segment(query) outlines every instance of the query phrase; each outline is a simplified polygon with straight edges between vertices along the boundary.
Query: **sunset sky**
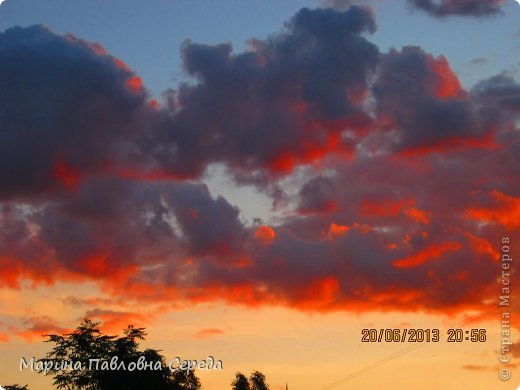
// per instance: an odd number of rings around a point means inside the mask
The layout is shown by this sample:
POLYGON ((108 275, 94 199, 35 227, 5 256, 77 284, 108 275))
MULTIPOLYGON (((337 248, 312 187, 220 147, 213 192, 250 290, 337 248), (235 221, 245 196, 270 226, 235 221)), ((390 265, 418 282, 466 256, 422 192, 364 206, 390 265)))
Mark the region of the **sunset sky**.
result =
MULTIPOLYGON (((306 1, 172 0, 6 0, 0 8, 0 384, 29 384, 31 389, 52 389, 52 379, 19 368, 20 357, 42 357, 50 348, 41 335, 70 331, 85 317, 101 322, 105 332, 117 334, 128 324, 145 327, 149 334, 145 346, 162 350, 167 358, 205 359, 210 355, 223 361, 224 371, 198 373, 205 389, 229 389, 236 372, 263 371, 272 390, 293 389, 411 389, 516 389, 520 383, 520 348, 513 346, 510 381, 498 379, 501 315, 497 303, 500 289, 502 238, 509 237, 514 260, 520 250, 520 7, 514 0, 313 0, 306 1), (363 328, 440 328, 439 343, 361 343, 363 328), (445 333, 449 328, 487 329, 487 342, 447 343, 445 333)), ((515 265, 511 271, 512 339, 520 339, 516 285, 515 265)))

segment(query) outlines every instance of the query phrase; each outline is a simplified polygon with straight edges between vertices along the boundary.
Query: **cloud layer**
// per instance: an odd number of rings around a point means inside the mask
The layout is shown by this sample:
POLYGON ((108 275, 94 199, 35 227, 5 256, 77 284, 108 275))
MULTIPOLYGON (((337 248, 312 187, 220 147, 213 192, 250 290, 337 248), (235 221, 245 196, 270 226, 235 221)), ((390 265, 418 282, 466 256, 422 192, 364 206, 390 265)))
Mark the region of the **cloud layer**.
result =
MULTIPOLYGON (((519 241, 520 188, 517 179, 520 151, 518 82, 503 75, 484 80, 470 91, 463 89, 445 57, 436 57, 415 46, 383 53, 366 37, 377 28, 371 10, 354 6, 345 11, 301 9, 286 25, 285 30, 266 39, 251 40, 246 51, 235 54, 230 44, 206 45, 186 41, 182 48, 183 64, 193 80, 165 93, 161 102, 152 101, 138 77, 122 61, 109 55, 102 47, 71 36, 59 36, 42 27, 14 28, 0 35, 0 247, 0 284, 19 289, 25 279, 37 284, 66 280, 98 282, 106 292, 140 301, 188 302, 221 301, 250 305, 283 305, 304 310, 431 310, 447 312, 462 308, 477 308, 495 294, 500 237, 519 241), (284 204, 283 218, 268 226, 265 221, 243 222, 239 209, 220 196, 214 197, 201 179, 209 164, 221 163, 240 186, 247 181, 284 204)), ((98 317, 116 318, 109 312, 95 309, 98 317)), ((208 329, 201 336, 219 333, 208 329)))
POLYGON ((501 13, 501 8, 505 1, 506 0, 407 0, 410 5, 415 8, 424 11, 432 16, 442 18, 450 16, 455 16, 485 17, 494 16, 501 13))

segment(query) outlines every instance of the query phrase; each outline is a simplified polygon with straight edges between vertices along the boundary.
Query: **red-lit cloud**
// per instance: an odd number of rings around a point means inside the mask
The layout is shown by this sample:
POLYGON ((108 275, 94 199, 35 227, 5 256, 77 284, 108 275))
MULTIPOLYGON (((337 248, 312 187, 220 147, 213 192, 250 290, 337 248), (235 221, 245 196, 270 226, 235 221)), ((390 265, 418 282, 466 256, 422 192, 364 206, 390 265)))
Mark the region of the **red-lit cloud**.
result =
POLYGON ((223 330, 215 328, 207 328, 199 330, 196 334, 196 337, 199 338, 203 339, 206 338, 220 335, 225 333, 223 330))
POLYGON ((121 330, 126 328, 130 325, 147 323, 148 317, 142 313, 124 312, 116 311, 96 308, 88 311, 85 313, 85 317, 95 321, 99 321, 104 332, 111 333, 119 333, 121 330))
POLYGON ((491 222, 498 223, 504 226, 504 227, 514 229, 520 227, 520 197, 509 196, 497 190, 492 190, 491 195, 494 204, 487 208, 470 208, 467 212, 468 216, 473 219, 484 222, 491 222))
POLYGON ((67 329, 61 327, 51 318, 47 316, 43 316, 39 317, 33 317, 23 320, 23 327, 16 329, 12 329, 17 336, 29 342, 34 341, 40 341, 43 336, 50 334, 61 334, 68 331, 67 329))
POLYGON ((268 226, 261 226, 256 229, 255 234, 254 234, 257 239, 265 245, 271 244, 271 242, 275 239, 276 235, 275 231, 271 228, 268 226))
MULTIPOLYGON (((115 300, 185 304, 215 301, 251 306, 280 305, 311 311, 350 310, 452 310, 481 307, 494 294, 500 238, 506 235, 519 242, 520 187, 517 180, 520 149, 518 83, 503 75, 484 80, 471 90, 464 89, 444 56, 433 56, 417 46, 382 53, 367 37, 376 27, 373 14, 366 8, 353 7, 345 11, 301 9, 287 24, 285 30, 264 40, 251 40, 245 52, 234 52, 229 44, 207 45, 185 42, 182 49, 184 67, 195 80, 165 93, 162 102, 151 101, 138 75, 99 46, 71 36, 60 36, 40 27, 10 29, 0 35, 0 76, 6 86, 0 92, 0 152, 0 286, 22 289, 26 280, 32 285, 92 281, 115 300), (253 185, 284 210, 272 221, 244 221, 240 209, 209 189, 202 181, 209 164, 220 163, 237 185, 253 185)), ((103 301, 88 301, 86 315, 102 321, 112 331, 150 319, 148 314, 102 309, 103 301)), ((40 319, 29 321, 19 335, 26 338, 57 325, 40 319)), ((197 336, 216 335, 218 330, 204 329, 197 336)))
POLYGON ((461 247, 460 243, 446 242, 438 245, 432 245, 428 247, 424 250, 418 253, 405 258, 394 260, 392 264, 398 268, 404 268, 415 267, 424 264, 425 262, 435 260, 441 258, 445 252, 450 251, 458 251, 461 247))

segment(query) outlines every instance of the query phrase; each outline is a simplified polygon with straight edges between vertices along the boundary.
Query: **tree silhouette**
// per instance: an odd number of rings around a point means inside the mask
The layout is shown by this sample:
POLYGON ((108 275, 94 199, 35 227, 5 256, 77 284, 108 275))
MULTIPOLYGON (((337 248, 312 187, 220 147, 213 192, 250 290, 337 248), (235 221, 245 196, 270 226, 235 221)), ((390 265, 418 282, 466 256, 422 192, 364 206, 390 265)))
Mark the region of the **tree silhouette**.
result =
POLYGON ((46 335, 48 338, 47 342, 56 344, 54 348, 41 361, 44 363, 50 363, 58 365, 62 362, 72 361, 81 363, 82 369, 76 370, 56 369, 52 368, 44 374, 54 376, 54 385, 59 389, 71 390, 76 388, 79 389, 101 389, 103 371, 89 370, 90 359, 110 360, 113 351, 115 336, 103 335, 97 324, 86 318, 74 332, 63 335, 58 335, 54 334, 46 335))
POLYGON ((29 390, 28 386, 26 385, 22 386, 17 384, 13 385, 9 385, 3 386, 3 389, 6 390, 29 390))
POLYGON ((53 366, 44 374, 53 376, 55 386, 61 390, 126 390, 143 389, 166 390, 197 390, 201 388, 200 381, 193 372, 180 371, 172 372, 166 364, 165 359, 158 350, 150 349, 139 351, 139 342, 145 339, 146 335, 144 328, 137 328, 129 326, 121 337, 103 334, 99 328, 99 324, 86 319, 73 332, 62 335, 50 334, 47 341, 55 344, 53 349, 39 362, 53 366), (62 362, 80 362, 82 367, 63 367, 62 362), (144 369, 138 362, 146 362, 144 369), (114 362, 112 366, 108 364, 114 362))
POLYGON ((177 390, 196 390, 201 389, 201 385, 199 380, 196 376, 193 371, 188 371, 181 370, 173 372, 173 380, 174 384, 172 389, 177 390))
POLYGON ((265 383, 265 375, 258 371, 254 371, 251 375, 249 379, 249 380, 251 384, 251 390, 269 390, 269 386, 265 383))
POLYGON ((248 380, 242 373, 238 372, 235 374, 235 378, 232 383, 232 390, 269 390, 269 386, 265 382, 265 375, 258 371, 253 371, 248 380))
POLYGON ((235 375, 235 379, 232 383, 232 390, 250 390, 250 385, 248 380, 245 375, 239 372, 238 371, 235 375))

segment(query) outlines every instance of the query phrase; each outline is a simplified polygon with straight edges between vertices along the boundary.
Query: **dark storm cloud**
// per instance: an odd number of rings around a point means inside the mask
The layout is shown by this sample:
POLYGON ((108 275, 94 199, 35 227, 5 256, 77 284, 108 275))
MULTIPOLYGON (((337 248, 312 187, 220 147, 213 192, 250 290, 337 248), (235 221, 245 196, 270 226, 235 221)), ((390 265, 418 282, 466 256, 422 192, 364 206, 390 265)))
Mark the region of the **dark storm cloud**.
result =
POLYGON ((38 239, 54 252, 56 258, 64 268, 96 277, 105 277, 107 273, 130 268, 139 263, 144 264, 154 260, 156 256, 164 256, 179 244, 180 239, 166 221, 168 209, 161 201, 161 193, 157 187, 152 184, 131 182, 111 177, 84 180, 75 192, 65 194, 62 198, 56 197, 34 216, 33 222, 40 225, 38 239))
POLYGON ((520 111, 520 84, 511 77, 504 75, 499 75, 482 81, 476 85, 472 91, 475 96, 487 105, 491 105, 500 109, 510 110, 519 113, 520 111))
POLYGON ((493 16, 501 13, 501 7, 505 1, 503 0, 407 0, 410 5, 414 8, 424 11, 432 16, 442 18, 455 15, 460 16, 465 16, 480 17, 493 16))
MULTIPOLYGON (((504 75, 484 81, 469 93, 463 89, 444 56, 435 57, 414 46, 383 54, 362 36, 376 28, 369 10, 353 7, 346 11, 301 9, 287 24, 285 31, 263 40, 251 40, 247 51, 236 54, 228 44, 210 46, 186 42, 182 49, 184 64, 193 81, 165 93, 162 105, 151 107, 136 75, 98 46, 70 37, 60 37, 40 27, 9 30, 0 37, 0 104, 0 132, 1 142, 0 193, 6 200, 0 206, 0 283, 17 288, 21 279, 44 283, 60 280, 93 279, 110 286, 113 294, 138 299, 213 301, 250 304, 282 304, 307 310, 426 309, 441 310, 458 306, 478 307, 483 299, 494 295, 495 243, 519 223, 507 214, 520 206, 517 175, 520 145, 516 122, 518 118, 518 84, 504 75), (252 185, 286 206, 273 226, 248 226, 240 220, 240 211, 221 196, 213 196, 206 185, 192 180, 218 161, 238 185, 252 185), (490 133, 492 137, 487 149, 478 143, 490 133), (287 178, 292 169, 301 165, 307 166, 287 178), (452 148, 462 142, 466 148, 452 148)), ((112 318, 114 313, 97 311, 98 317, 112 318)), ((517 230, 510 231, 511 238, 519 240, 517 230)))
MULTIPOLYGON (((191 286, 198 294, 187 296, 196 300, 211 300, 211 294, 217 294, 230 302, 239 302, 249 305, 277 302, 306 310, 359 309, 373 301, 379 309, 406 308, 412 309, 423 308, 448 311, 458 307, 479 307, 484 296, 492 296, 496 263, 498 253, 494 245, 504 233, 503 227, 496 225, 503 219, 507 224, 507 210, 515 210, 513 205, 496 212, 497 222, 483 226, 465 216, 465 210, 473 205, 492 206, 503 199, 487 195, 496 187, 509 194, 518 194, 519 188, 514 179, 518 163, 509 149, 494 153, 487 150, 472 148, 450 153, 423 155, 412 161, 391 156, 356 160, 349 164, 336 166, 337 174, 326 180, 340 190, 329 195, 337 206, 326 213, 290 216, 281 224, 273 227, 276 235, 270 243, 250 246, 247 253, 252 262, 239 267, 220 266, 214 263, 201 263, 191 286), (371 204, 370 209, 362 205, 368 200, 371 204)), ((518 231, 509 230, 508 235, 518 237, 518 231)), ((310 179, 311 187, 321 180, 310 179)), ((310 188, 307 182, 302 188, 310 188)))
POLYGON ((84 179, 75 191, 55 195, 37 208, 4 205, 0 211, 0 243, 2 247, 0 258, 5 257, 11 261, 20 261, 33 269, 44 269, 46 263, 62 270, 99 279, 107 279, 128 276, 139 266, 152 265, 156 263, 183 261, 186 256, 197 255, 219 256, 222 260, 231 255, 239 255, 245 234, 245 229, 238 218, 239 210, 231 205, 222 197, 213 198, 205 185, 192 183, 153 183, 129 181, 112 176, 84 179))
POLYGON ((71 36, 58 36, 40 25, 27 28, 11 28, 0 34, 0 183, 0 197, 33 194, 55 187, 59 182, 72 186, 83 172, 102 169, 103 165, 116 160, 125 152, 125 143, 132 138, 132 118, 135 111, 143 102, 145 96, 143 90, 137 90, 138 81, 131 72, 111 56, 105 55, 101 46, 88 43, 71 36))
POLYGON ((298 163, 308 161, 327 153, 332 148, 342 148, 341 143, 332 144, 332 137, 345 127, 355 128, 368 120, 359 106, 367 94, 367 77, 377 64, 380 52, 360 34, 375 31, 375 23, 369 11, 352 6, 348 11, 340 13, 330 9, 302 9, 287 24, 287 31, 265 40, 251 40, 247 52, 234 54, 229 43, 211 46, 186 42, 182 51, 185 69, 198 81, 195 85, 187 84, 181 87, 176 97, 178 111, 171 115, 166 115, 158 121, 160 129, 147 151, 158 159, 163 167, 180 175, 198 175, 209 162, 226 162, 235 167, 248 168, 266 168, 272 171, 288 172, 298 163))
POLYGON ((212 198, 206 186, 202 184, 182 184, 166 190, 164 194, 169 205, 172 209, 182 230, 188 238, 190 251, 197 254, 216 253, 220 255, 225 255, 239 252, 240 245, 245 235, 245 231, 239 219, 239 210, 228 203, 223 197, 219 196, 215 199, 212 198))
POLYGON ((337 189, 336 189, 333 181, 327 177, 320 176, 308 180, 300 190, 299 195, 300 199, 299 204, 299 209, 302 213, 323 212, 331 211, 335 206, 334 200, 337 189))
POLYGON ((405 306, 410 310, 421 308, 445 310, 463 305, 479 305, 478 292, 494 282, 493 271, 495 265, 487 254, 479 252, 469 238, 460 232, 436 235, 428 240, 421 238, 420 231, 414 233, 410 243, 393 250, 386 245, 392 239, 391 235, 352 224, 346 231, 320 239, 302 239, 280 226, 273 242, 266 247, 259 247, 249 253, 252 262, 236 267, 223 266, 213 262, 198 262, 196 273, 187 284, 180 283, 187 291, 186 297, 198 301, 208 301, 216 294, 222 299, 232 303, 240 303, 253 306, 264 303, 287 305, 305 310, 363 310, 363 305, 375 303, 378 309, 394 310, 405 306), (404 267, 394 266, 400 262, 411 265, 404 267))
POLYGON ((377 110, 382 119, 391 122, 387 126, 389 130, 393 129, 397 131, 400 138, 397 143, 398 149, 405 150, 434 146, 445 140, 458 140, 483 137, 488 129, 485 123, 481 122, 473 104, 461 88, 457 78, 450 69, 446 59, 442 57, 436 58, 417 47, 405 47, 401 51, 393 50, 386 54, 381 63, 379 76, 373 88, 373 92, 377 102, 377 110))

